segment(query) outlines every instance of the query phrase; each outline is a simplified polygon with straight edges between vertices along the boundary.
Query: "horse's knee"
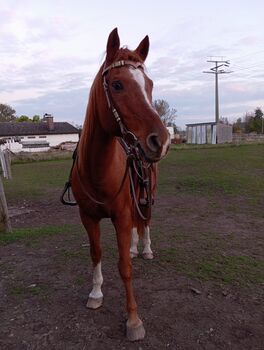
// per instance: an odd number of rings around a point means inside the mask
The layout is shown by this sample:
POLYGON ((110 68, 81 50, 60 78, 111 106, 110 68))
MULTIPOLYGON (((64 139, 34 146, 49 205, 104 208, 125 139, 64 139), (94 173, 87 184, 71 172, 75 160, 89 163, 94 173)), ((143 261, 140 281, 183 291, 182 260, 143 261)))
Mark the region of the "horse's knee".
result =
POLYGON ((132 266, 131 261, 125 261, 121 259, 120 258, 118 265, 120 275, 124 282, 125 281, 131 280, 132 276, 132 266))

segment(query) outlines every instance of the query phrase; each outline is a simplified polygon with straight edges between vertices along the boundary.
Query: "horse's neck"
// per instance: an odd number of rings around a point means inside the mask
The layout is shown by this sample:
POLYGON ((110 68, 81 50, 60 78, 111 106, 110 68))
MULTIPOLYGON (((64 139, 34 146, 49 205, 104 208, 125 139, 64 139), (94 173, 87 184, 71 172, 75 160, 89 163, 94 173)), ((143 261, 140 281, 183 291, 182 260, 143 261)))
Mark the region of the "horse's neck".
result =
POLYGON ((120 157, 122 157, 122 151, 116 138, 109 135, 104 131, 99 122, 97 114, 87 114, 87 118, 92 118, 85 124, 82 137, 80 143, 80 153, 79 162, 80 170, 89 182, 96 183, 105 182, 105 178, 111 179, 111 177, 118 177, 118 172, 122 170, 123 166, 120 162, 120 157))

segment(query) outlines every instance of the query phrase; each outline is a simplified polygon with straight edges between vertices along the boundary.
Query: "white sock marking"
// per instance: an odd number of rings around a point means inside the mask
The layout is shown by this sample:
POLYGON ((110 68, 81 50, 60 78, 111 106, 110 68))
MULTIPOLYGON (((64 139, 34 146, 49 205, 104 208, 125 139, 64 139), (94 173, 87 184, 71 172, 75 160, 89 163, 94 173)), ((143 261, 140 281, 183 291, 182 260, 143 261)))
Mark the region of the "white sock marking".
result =
POLYGON ((137 232, 137 228, 135 227, 133 227, 132 230, 131 238, 131 242, 130 253, 132 253, 134 255, 138 255, 138 250, 137 245, 138 247, 139 237, 137 232))
POLYGON ((144 247, 143 252, 143 254, 153 254, 153 253, 151 249, 150 231, 149 227, 150 226, 146 226, 144 231, 143 242, 144 247))
POLYGON ((103 283, 103 278, 101 270, 101 262, 99 262, 95 267, 93 273, 93 288, 90 294, 89 293, 89 297, 96 299, 103 297, 102 290, 101 292, 101 287, 103 283))

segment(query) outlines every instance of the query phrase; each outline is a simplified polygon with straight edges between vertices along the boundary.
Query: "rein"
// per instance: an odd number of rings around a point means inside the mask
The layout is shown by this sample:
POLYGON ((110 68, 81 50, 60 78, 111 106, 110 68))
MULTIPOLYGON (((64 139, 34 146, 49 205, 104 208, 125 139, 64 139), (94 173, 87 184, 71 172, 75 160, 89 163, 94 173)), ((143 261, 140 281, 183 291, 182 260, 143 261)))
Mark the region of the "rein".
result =
POLYGON ((135 206, 140 217, 144 220, 150 219, 151 213, 151 205, 153 205, 151 175, 152 167, 150 163, 145 163, 142 159, 140 153, 140 145, 138 139, 132 132, 127 129, 114 106, 110 93, 106 75, 111 69, 128 65, 133 67, 136 69, 143 66, 141 63, 132 61, 120 60, 103 69, 102 75, 103 79, 103 86, 105 93, 108 107, 112 112, 120 128, 121 137, 117 139, 127 155, 126 168, 119 189, 110 200, 103 202, 96 199, 88 192, 83 187, 78 168, 78 143, 73 155, 73 163, 70 172, 69 180, 65 184, 60 200, 65 205, 77 205, 77 202, 70 200, 71 177, 73 168, 76 162, 78 180, 85 195, 94 203, 100 205, 104 205, 112 203, 122 191, 127 175, 129 175, 131 196, 132 196, 135 206), (138 183, 140 198, 138 202, 136 190, 136 182, 138 183), (143 214, 144 209, 147 209, 147 215, 143 214), (68 196, 68 200, 65 200, 66 192, 68 196))

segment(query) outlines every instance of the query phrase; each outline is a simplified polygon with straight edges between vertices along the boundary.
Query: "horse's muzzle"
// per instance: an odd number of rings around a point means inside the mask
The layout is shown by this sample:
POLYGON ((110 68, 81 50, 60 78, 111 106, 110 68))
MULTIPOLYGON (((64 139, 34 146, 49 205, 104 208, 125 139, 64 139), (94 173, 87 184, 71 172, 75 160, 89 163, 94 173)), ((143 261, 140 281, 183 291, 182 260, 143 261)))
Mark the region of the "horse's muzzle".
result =
POLYGON ((169 149, 170 141, 169 134, 165 139, 165 140, 157 133, 152 133, 147 136, 146 141, 145 148, 141 143, 141 148, 144 158, 149 162, 156 162, 162 159, 167 153, 169 149))

